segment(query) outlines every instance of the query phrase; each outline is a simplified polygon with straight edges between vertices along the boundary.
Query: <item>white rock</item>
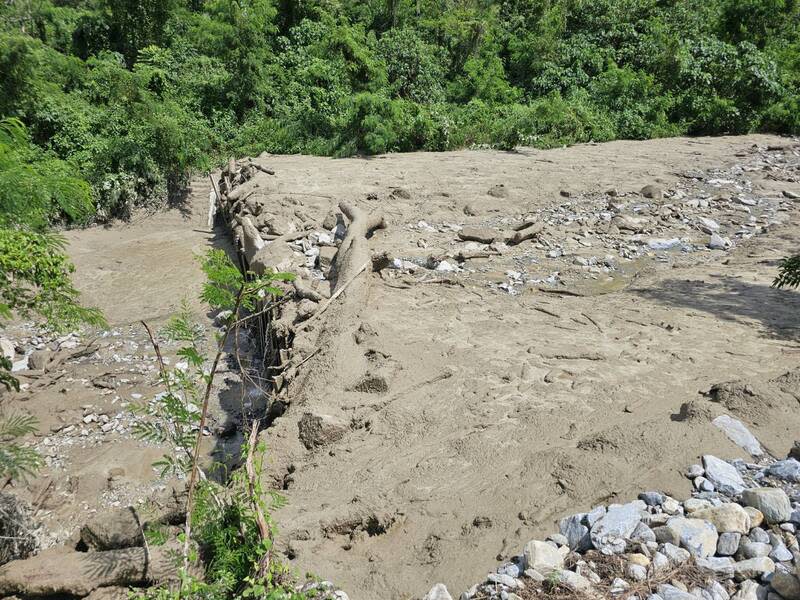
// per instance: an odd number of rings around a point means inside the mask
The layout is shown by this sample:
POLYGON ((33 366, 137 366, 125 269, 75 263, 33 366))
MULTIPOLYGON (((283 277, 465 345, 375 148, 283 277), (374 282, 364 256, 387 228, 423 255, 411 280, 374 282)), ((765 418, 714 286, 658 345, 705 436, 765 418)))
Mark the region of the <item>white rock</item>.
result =
POLYGON ((15 344, 9 339, 4 337, 0 337, 0 354, 6 358, 10 361, 13 361, 15 354, 15 344))
POLYGON ((717 249, 724 250, 729 249, 733 245, 729 238, 721 236, 715 233, 712 233, 709 240, 708 244, 707 244, 710 249, 717 249))
POLYGON ((424 600, 453 600, 447 589, 445 585, 441 583, 437 583, 439 584, 434 585, 424 598, 424 600))
POLYGON ((737 470, 730 464, 712 455, 703 455, 703 462, 705 469, 705 477, 710 480, 721 493, 732 496, 740 494, 744 490, 745 486, 743 479, 737 470))
POLYGON ((525 569, 532 569, 546 575, 556 570, 560 570, 563 566, 564 557, 554 546, 542 541, 532 540, 525 545, 524 552, 525 569))
POLYGON ((742 422, 727 415, 723 414, 714 419, 711 423, 722 430, 729 439, 755 457, 759 457, 763 455, 763 449, 758 441, 742 422))

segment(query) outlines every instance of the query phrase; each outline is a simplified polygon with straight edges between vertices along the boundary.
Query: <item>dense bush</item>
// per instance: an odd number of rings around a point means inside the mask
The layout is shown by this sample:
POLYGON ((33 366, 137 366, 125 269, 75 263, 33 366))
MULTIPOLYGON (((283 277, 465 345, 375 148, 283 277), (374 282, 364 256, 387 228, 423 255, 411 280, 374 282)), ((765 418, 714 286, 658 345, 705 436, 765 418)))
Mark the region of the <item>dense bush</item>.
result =
MULTIPOLYGON (((4 2, 0 8, 0 117, 16 117, 26 124, 39 151, 69 163, 91 186, 91 201, 100 218, 127 214, 134 206, 166 200, 182 186, 189 170, 206 168, 229 153, 307 153, 340 155, 484 145, 507 148, 523 143, 543 147, 592 140, 757 131, 800 132, 800 3, 793 0, 315 0, 43 0, 39 2, 4 2)), ((61 206, 49 218, 72 218, 61 206)))

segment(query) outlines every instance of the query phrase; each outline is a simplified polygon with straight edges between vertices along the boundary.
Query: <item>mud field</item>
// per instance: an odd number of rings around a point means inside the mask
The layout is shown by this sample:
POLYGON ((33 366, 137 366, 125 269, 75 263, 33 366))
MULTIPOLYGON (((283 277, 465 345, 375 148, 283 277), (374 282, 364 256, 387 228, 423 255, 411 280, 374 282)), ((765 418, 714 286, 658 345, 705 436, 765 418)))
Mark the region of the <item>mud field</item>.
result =
POLYGON ((278 515, 282 547, 297 567, 333 579, 357 599, 420 597, 438 580, 457 593, 530 538, 552 531, 559 516, 653 488, 686 498, 690 490, 683 469, 705 451, 731 458, 742 452, 709 422, 723 411, 742 419, 773 452, 786 454, 800 425, 796 387, 769 381, 797 367, 798 294, 769 288, 778 260, 795 250, 800 145, 786 138, 752 137, 621 142, 549 151, 413 154, 357 159, 263 156, 254 161, 274 175, 239 161, 230 187, 235 229, 253 267, 294 271, 318 297, 288 307, 274 327, 290 350, 277 386, 287 411, 263 434, 270 447, 270 475, 290 501, 278 515), (744 379, 751 392, 728 395, 706 395, 716 383, 744 379))
MULTIPOLYGON (((43 340, 21 323, 8 330, 21 352, 40 347, 56 348, 45 368, 16 371, 27 387, 10 402, 40 417, 42 433, 35 441, 49 462, 40 478, 11 490, 30 500, 44 524, 46 545, 68 541, 87 514, 141 501, 171 485, 156 478, 150 464, 162 451, 133 438, 125 403, 156 391, 155 359, 138 320, 160 324, 185 298, 196 299, 202 279, 195 255, 234 238, 253 270, 272 268, 296 273, 300 281, 271 324, 278 352, 269 427, 261 434, 269 448, 266 480, 284 492, 290 503, 277 513, 280 549, 298 570, 336 581, 354 600, 421 597, 436 581, 459 593, 534 537, 552 532, 559 517, 615 500, 631 500, 643 489, 657 489, 683 499, 691 492, 684 468, 707 452, 728 459, 745 455, 710 420, 725 412, 743 421, 773 455, 785 455, 800 430, 800 380, 793 374, 800 358, 800 295, 769 288, 780 259, 797 251, 800 143, 786 137, 750 136, 593 144, 548 151, 419 153, 354 159, 264 155, 239 161, 218 178, 226 205, 213 232, 206 225, 210 181, 197 179, 183 208, 124 225, 67 234, 85 301, 104 308, 113 330, 100 336, 43 340)), ((241 415, 227 397, 243 393, 235 373, 227 373, 213 408, 207 451, 220 456, 236 453, 241 415)), ((196 300, 191 309, 211 327, 212 317, 196 300)))

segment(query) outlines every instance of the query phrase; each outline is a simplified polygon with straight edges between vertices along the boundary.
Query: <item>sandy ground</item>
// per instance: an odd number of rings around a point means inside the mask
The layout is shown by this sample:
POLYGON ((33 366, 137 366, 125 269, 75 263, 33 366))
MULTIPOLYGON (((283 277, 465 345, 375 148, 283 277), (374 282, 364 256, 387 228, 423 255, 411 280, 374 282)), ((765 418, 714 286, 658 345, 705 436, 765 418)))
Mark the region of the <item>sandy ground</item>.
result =
MULTIPOLYGON (((31 502, 42 525, 43 546, 57 545, 70 539, 93 514, 114 507, 147 502, 175 481, 160 478, 153 464, 171 449, 139 439, 132 428, 138 418, 131 409, 161 391, 155 354, 140 320, 146 320, 159 339, 166 360, 175 363, 178 345, 162 339, 158 330, 186 301, 195 321, 213 330, 207 307, 198 299, 204 279, 198 259, 211 247, 229 247, 227 231, 221 226, 210 232, 207 225, 209 183, 196 181, 185 204, 162 213, 138 216, 130 222, 65 232, 69 253, 77 268, 73 278, 84 304, 101 308, 111 328, 106 332, 84 331, 79 335, 47 336, 28 323, 12 323, 3 332, 23 349, 31 350, 36 342, 50 350, 52 359, 46 370, 24 370, 16 373, 23 385, 23 392, 3 397, 3 409, 32 414, 38 419, 38 432, 32 441, 47 462, 34 478, 10 483, 8 489, 31 502)), ((211 432, 203 449, 219 459, 236 450, 240 437, 235 427, 239 415, 232 400, 238 389, 238 380, 223 363, 220 386, 212 404, 211 432)))
MULTIPOLYGON (((387 218, 387 226, 367 240, 370 252, 404 268, 368 267, 312 326, 293 330, 293 357, 306 360, 282 393, 288 409, 263 435, 269 447, 267 481, 283 489, 289 503, 275 515, 280 527, 279 547, 297 568, 336 581, 355 600, 418 598, 439 580, 457 593, 531 538, 553 532, 557 518, 652 487, 685 498, 690 491, 682 469, 707 451, 726 458, 744 455, 709 422, 724 411, 739 417, 774 453, 785 454, 800 427, 795 381, 768 382, 797 367, 800 295, 769 288, 780 258, 796 251, 797 208, 782 192, 800 193, 797 143, 771 135, 610 143, 547 151, 419 153, 359 159, 263 156, 257 161, 276 172, 253 179, 247 202, 261 206, 263 232, 282 233, 303 227, 322 232, 342 200, 387 218), (507 233, 527 221, 544 223, 540 236, 509 248, 458 239, 469 225, 507 233), (333 440, 307 449, 299 438, 299 424, 306 414, 329 417, 346 429, 333 440), (716 383, 739 379, 751 384, 750 392, 723 405, 704 395, 716 383), (713 219, 734 247, 710 251, 698 218, 713 219), (647 216, 639 232, 612 226, 606 217, 619 214, 647 216), (663 189, 665 198, 646 199, 638 192, 649 183, 663 189), (668 251, 651 250, 650 241, 677 239, 681 244, 668 251), (443 259, 458 270, 436 269, 443 259)), ((65 540, 85 514, 148 496, 156 484, 150 464, 162 450, 135 440, 127 429, 101 436, 92 423, 88 444, 60 432, 89 412, 124 413, 112 399, 155 393, 154 358, 137 323, 142 317, 158 325, 187 298, 199 318, 208 318, 197 297, 203 279, 194 256, 226 239, 223 227, 206 231, 207 183, 198 180, 184 208, 124 225, 68 233, 69 251, 77 266, 75 280, 87 303, 102 308, 119 336, 102 339, 99 353, 68 362, 61 380, 36 383, 12 402, 41 417, 43 431, 36 442, 53 460, 41 477, 17 491, 37 503, 47 526, 65 540)), ((307 258, 298 244, 275 250, 275 264, 293 270, 325 294, 332 283, 307 258)), ((215 431, 229 435, 216 449, 235 443, 237 418, 222 392, 215 406, 215 431)))
MULTIPOLYGON (((370 252, 410 268, 368 270, 317 325, 294 332, 295 354, 309 358, 284 394, 291 407, 264 436, 271 448, 272 481, 282 482, 290 504, 278 513, 282 547, 297 567, 337 581, 357 600, 419 597, 439 580, 458 593, 528 540, 554 531, 557 518, 614 499, 629 499, 648 487, 686 498, 690 490, 682 470, 706 451, 730 458, 742 453, 709 423, 718 413, 733 412, 778 454, 786 452, 800 426, 796 395, 759 396, 722 406, 703 395, 714 384, 740 378, 757 386, 796 367, 800 349, 797 343, 799 295, 769 288, 779 259, 796 250, 797 209, 782 191, 800 192, 797 145, 785 138, 749 137, 620 142, 547 151, 410 154, 361 159, 261 156, 258 161, 276 172, 249 180, 245 195, 264 233, 320 225, 341 200, 372 214, 383 213, 389 224, 369 239, 370 252), (487 257, 458 262, 458 253, 492 250, 495 246, 459 241, 458 230, 467 225, 507 232, 529 220, 546 223, 541 236, 487 257), (308 450, 299 438, 299 425, 307 413, 348 425, 341 438, 308 450), (715 218, 720 234, 734 240, 732 250, 710 250, 697 218, 715 218), (597 216, 601 213, 645 215, 651 221, 638 232, 622 231, 597 216), (685 250, 651 251, 647 243, 678 237, 685 250), (638 191, 648 183, 663 188, 665 198, 646 199, 638 191), (456 273, 431 268, 443 259, 462 266, 456 273), (609 254, 613 269, 598 268, 609 254)), ((317 270, 303 268, 307 255, 268 248, 267 253, 323 291, 330 287, 317 270)))

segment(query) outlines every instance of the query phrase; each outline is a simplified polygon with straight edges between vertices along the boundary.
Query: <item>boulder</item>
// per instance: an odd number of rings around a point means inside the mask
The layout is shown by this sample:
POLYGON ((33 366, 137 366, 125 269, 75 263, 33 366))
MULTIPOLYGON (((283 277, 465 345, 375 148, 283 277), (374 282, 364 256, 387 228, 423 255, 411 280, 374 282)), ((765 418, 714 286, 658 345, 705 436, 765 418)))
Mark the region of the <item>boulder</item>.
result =
POLYGON ((425 595, 424 600, 452 600, 452 597, 449 593, 445 585, 441 583, 438 583, 431 588, 429 592, 425 595))
POLYGON ((14 343, 9 339, 4 337, 0 337, 0 354, 6 358, 10 361, 14 360, 16 353, 16 348, 14 343))
POLYGON ((763 576, 775 572, 775 565, 773 561, 767 557, 759 557, 736 562, 733 564, 734 576, 738 582, 747 579, 757 579, 763 576))
POLYGON ((80 529, 81 539, 86 546, 93 550, 109 550, 125 548, 143 545, 143 535, 140 521, 133 507, 127 507, 99 513, 80 529))
POLYGON ((758 457, 763 455, 763 449, 758 441, 742 422, 723 413, 712 421, 715 426, 722 430, 730 440, 745 450, 753 456, 758 457))
POLYGON ((791 504, 787 495, 782 489, 776 488, 757 488, 746 490, 742 494, 742 503, 758 510, 764 515, 764 519, 770 524, 781 523, 789 520, 792 512, 791 504))
POLYGON ((793 458, 788 458, 788 459, 776 462, 767 469, 767 474, 780 479, 791 482, 800 482, 800 461, 793 458))
POLYGON ((577 514, 561 519, 559 526, 560 533, 567 538, 570 549, 579 552, 584 552, 592 548, 592 542, 589 533, 589 529, 583 522, 586 514, 577 514))
POLYGON ((722 556, 733 556, 738 550, 741 538, 741 534, 737 533, 721 533, 717 545, 717 555, 722 556))
POLYGON ((618 554, 625 551, 627 541, 641 521, 643 502, 633 502, 623 505, 609 505, 606 514, 596 521, 590 532, 591 540, 595 548, 606 554, 618 554))
POLYGON ((523 555, 525 564, 525 569, 532 569, 545 575, 563 568, 564 556, 552 545, 542 541, 533 540, 528 542, 525 546, 523 555))
POLYGON ((12 494, 0 492, 0 566, 14 560, 26 558, 38 550, 39 546, 39 539, 37 533, 37 524, 32 517, 33 511, 28 503, 12 494))
POLYGON ((586 578, 579 574, 568 570, 560 570, 558 573, 558 583, 562 585, 573 592, 587 592, 592 586, 591 582, 586 578))
POLYGON ((746 511, 738 504, 734 503, 728 503, 717 506, 714 506, 692 512, 692 518, 707 520, 713 524, 719 533, 735 533, 746 534, 750 529, 750 518, 746 511))
POLYGON ((28 368, 32 370, 45 370, 51 359, 53 354, 53 352, 49 350, 38 350, 31 353, 28 358, 28 368))
POLYGON ((744 509, 748 514, 750 518, 750 528, 759 527, 764 521, 764 517, 763 513, 759 510, 753 507, 745 506, 744 509))
POLYGON ((737 470, 730 464, 712 455, 703 455, 703 463, 705 470, 705 477, 712 482, 717 490, 722 493, 730 496, 734 496, 740 494, 744 490, 745 486, 743 479, 737 470))
POLYGON ((770 582, 771 587, 786 600, 800 600, 800 580, 797 574, 778 570, 774 575, 770 582))
POLYGON ((713 557, 701 558, 697 557, 696 562, 697 566, 710 570, 720 579, 731 579, 734 575, 734 570, 733 566, 735 561, 729 557, 713 557))
POLYGON ((309 450, 319 446, 327 445, 335 442, 341 439, 350 429, 348 423, 337 417, 325 414, 316 414, 305 412, 298 422, 299 437, 304 446, 309 450))
POLYGON ((678 539, 680 546, 686 549, 692 556, 699 557, 713 556, 716 551, 718 536, 716 528, 709 522, 701 519, 680 517, 672 517, 665 526, 666 529, 672 531, 674 536, 678 539))

